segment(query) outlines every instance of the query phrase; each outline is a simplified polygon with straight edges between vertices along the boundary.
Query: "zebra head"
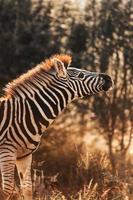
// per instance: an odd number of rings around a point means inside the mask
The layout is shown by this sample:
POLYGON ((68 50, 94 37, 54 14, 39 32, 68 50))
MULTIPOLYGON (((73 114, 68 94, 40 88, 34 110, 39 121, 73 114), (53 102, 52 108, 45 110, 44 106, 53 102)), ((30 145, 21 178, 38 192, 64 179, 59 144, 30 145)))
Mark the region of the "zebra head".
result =
POLYGON ((60 60, 61 59, 54 58, 54 65, 56 70, 56 74, 57 78, 67 84, 67 86, 71 88, 75 93, 77 97, 89 96, 87 95, 89 95, 98 93, 102 91, 107 91, 113 86, 113 82, 110 76, 106 74, 102 73, 90 72, 86 70, 78 69, 74 67, 69 67, 70 63, 68 63, 68 66, 65 66, 65 63, 60 60))

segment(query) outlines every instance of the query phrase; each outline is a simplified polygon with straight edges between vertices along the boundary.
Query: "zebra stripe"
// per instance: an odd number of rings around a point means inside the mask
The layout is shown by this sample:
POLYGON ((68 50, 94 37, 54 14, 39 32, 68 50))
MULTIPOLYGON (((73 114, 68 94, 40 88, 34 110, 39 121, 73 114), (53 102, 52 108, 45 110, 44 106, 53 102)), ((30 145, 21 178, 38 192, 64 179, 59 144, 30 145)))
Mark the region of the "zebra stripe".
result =
POLYGON ((46 129, 69 103, 76 98, 85 96, 103 91, 103 85, 106 90, 112 85, 112 80, 108 75, 102 74, 92 73, 84 70, 80 70, 75 68, 69 68, 67 69, 63 66, 66 65, 66 61, 70 65, 70 57, 65 55, 66 56, 56 56, 52 61, 48 61, 44 62, 36 67, 33 71, 29 72, 13 82, 7 86, 7 95, 0 99, 0 166, 2 174, 2 179, 3 191, 5 195, 6 200, 11 196, 14 186, 14 169, 16 164, 18 169, 19 175, 23 188, 23 192, 26 200, 31 200, 32 193, 30 169, 31 167, 32 153, 37 149, 41 139, 42 134, 46 129), (30 199, 27 195, 27 189, 30 194, 30 199), (46 66, 49 65, 47 70, 46 66), (61 60, 57 59, 61 57, 61 60))

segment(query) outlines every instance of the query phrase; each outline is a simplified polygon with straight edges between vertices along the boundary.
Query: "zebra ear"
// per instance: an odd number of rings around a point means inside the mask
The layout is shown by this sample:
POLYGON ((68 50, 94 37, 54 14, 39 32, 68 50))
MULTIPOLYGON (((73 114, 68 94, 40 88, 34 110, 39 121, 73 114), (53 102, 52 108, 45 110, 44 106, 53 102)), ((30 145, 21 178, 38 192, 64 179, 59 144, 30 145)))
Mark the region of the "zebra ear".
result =
POLYGON ((56 58, 53 59, 54 66, 56 70, 57 74, 60 78, 66 78, 67 74, 67 72, 63 62, 60 60, 56 58))

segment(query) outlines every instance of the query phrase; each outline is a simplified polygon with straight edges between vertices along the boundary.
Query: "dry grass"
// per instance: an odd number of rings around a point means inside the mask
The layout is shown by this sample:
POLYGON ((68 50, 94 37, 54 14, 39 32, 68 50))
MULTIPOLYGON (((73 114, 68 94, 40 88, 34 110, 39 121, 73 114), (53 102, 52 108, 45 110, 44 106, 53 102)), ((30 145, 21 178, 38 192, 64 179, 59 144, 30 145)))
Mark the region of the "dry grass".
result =
POLYGON ((38 163, 38 165, 34 163, 34 167, 39 168, 33 170, 33 179, 34 199, 37 200, 133 200, 133 174, 131 161, 129 158, 124 165, 119 166, 116 174, 112 174, 110 163, 108 158, 106 154, 101 153, 97 152, 93 153, 84 152, 80 149, 79 153, 76 148, 74 151, 67 155, 62 155, 64 159, 61 162, 61 158, 53 161, 53 167, 51 167, 51 163, 38 163), (47 169, 45 168, 47 164, 47 169))
MULTIPOLYGON (((120 161, 120 157, 117 156, 117 171, 114 175, 112 172, 110 162, 107 154, 100 152, 94 151, 96 152, 91 153, 84 146, 80 146, 75 148, 75 147, 69 149, 68 154, 61 154, 50 159, 46 162, 33 162, 33 171, 32 169, 33 177, 33 199, 36 200, 133 200, 133 164, 130 158, 126 158, 125 162, 120 161)), ((13 200, 21 200, 20 191, 16 190, 14 194, 13 200)))

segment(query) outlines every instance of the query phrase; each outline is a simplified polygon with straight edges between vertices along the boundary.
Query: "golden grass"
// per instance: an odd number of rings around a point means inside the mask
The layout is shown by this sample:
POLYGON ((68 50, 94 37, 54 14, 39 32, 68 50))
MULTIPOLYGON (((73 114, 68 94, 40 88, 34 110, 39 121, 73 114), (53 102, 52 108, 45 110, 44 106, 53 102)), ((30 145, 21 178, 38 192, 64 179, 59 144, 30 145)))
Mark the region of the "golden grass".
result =
POLYGON ((132 168, 131 160, 129 159, 124 163, 124 167, 119 166, 116 174, 112 174, 110 163, 108 157, 105 153, 95 152, 94 153, 84 152, 80 149, 79 152, 76 148, 74 151, 66 155, 62 155, 64 159, 58 158, 52 160, 53 167, 50 162, 46 163, 34 163, 33 178, 33 192, 34 200, 132 200, 133 196, 133 176, 131 180, 131 174, 133 173, 132 168), (125 177, 124 171, 127 175, 125 177), (123 174, 120 174, 122 170, 123 174))

